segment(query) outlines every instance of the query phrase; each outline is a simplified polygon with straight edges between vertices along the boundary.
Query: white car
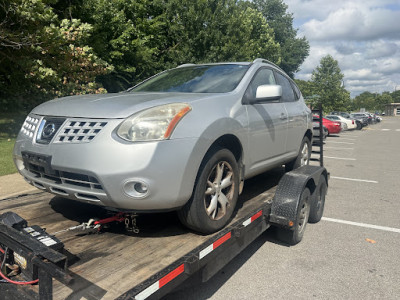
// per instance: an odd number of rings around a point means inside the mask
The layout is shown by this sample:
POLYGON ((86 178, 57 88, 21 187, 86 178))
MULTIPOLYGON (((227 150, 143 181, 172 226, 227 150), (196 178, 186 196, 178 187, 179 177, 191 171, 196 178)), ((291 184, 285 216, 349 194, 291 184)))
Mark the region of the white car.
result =
POLYGON ((357 128, 357 124, 356 124, 355 120, 349 119, 346 118, 338 115, 328 115, 324 117, 326 118, 333 121, 337 121, 341 122, 342 126, 342 130, 353 130, 357 128))

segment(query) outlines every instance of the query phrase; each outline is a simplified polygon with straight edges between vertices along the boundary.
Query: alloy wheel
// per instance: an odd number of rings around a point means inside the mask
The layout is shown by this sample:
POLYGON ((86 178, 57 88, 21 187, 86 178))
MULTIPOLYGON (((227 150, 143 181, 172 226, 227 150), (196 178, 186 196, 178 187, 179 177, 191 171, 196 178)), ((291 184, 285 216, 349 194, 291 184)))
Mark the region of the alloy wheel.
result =
POLYGON ((234 173, 232 167, 228 162, 224 161, 220 161, 213 167, 207 179, 207 185, 204 197, 204 202, 206 210, 207 215, 213 220, 218 220, 225 216, 227 211, 227 207, 231 204, 233 198, 234 192, 234 173))

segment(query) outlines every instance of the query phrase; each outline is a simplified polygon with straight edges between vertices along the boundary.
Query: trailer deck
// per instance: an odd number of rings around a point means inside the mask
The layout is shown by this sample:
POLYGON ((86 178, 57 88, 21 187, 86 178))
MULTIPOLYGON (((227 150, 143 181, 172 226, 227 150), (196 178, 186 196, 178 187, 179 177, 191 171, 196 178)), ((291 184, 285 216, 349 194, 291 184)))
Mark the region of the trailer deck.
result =
MULTIPOLYGON (((229 225, 221 231, 211 235, 200 235, 190 231, 181 225, 174 212, 156 214, 140 215, 136 220, 141 233, 136 234, 117 227, 112 227, 100 234, 77 230, 60 233, 56 236, 62 241, 67 252, 69 272, 74 279, 71 284, 65 285, 53 279, 53 299, 79 298, 94 299, 134 298, 139 299, 157 295, 157 289, 169 282, 172 289, 174 278, 180 276, 182 281, 207 263, 207 255, 220 245, 220 252, 225 247, 243 248, 254 239, 236 242, 236 246, 226 241, 233 237, 238 238, 241 230, 249 225, 261 227, 252 234, 258 236, 269 226, 267 220, 277 185, 284 172, 283 168, 279 168, 246 181, 244 192, 238 199, 238 211, 229 225)), ((13 211, 28 221, 29 225, 38 225, 43 228, 50 234, 85 222, 94 217, 101 218, 105 216, 105 210, 99 207, 62 198, 43 192, 35 192, 26 195, 0 200, 0 212, 13 211)), ((38 286, 24 286, 17 289, 23 289, 24 294, 33 295, 38 293, 38 286)), ((207 277, 213 276, 213 270, 209 269, 207 277)), ((226 259, 220 259, 221 264, 227 263, 226 259)))

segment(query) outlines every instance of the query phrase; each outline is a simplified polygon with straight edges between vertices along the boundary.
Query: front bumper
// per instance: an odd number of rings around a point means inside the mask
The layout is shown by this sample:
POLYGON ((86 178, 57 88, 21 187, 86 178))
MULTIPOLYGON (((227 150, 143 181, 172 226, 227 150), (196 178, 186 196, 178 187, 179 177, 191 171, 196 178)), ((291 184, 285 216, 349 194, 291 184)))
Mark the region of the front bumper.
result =
POLYGON ((106 120, 107 124, 96 136, 93 140, 82 142, 60 143, 51 142, 45 145, 35 142, 35 132, 33 137, 21 132, 18 136, 14 149, 14 161, 19 171, 29 183, 41 189, 62 197, 91 203, 120 210, 147 211, 157 211, 174 209, 183 206, 191 196, 196 175, 202 158, 193 151, 198 139, 192 138, 169 140, 155 142, 129 143, 117 137, 114 130, 122 120, 106 120))

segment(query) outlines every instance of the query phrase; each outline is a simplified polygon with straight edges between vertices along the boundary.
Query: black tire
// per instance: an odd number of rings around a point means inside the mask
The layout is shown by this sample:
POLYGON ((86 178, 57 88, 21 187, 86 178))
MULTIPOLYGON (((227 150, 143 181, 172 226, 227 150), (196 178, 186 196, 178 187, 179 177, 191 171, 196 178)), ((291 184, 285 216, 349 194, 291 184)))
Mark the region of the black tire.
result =
POLYGON ((302 140, 298 155, 295 159, 285 164, 285 168, 286 172, 288 172, 298 168, 304 165, 308 165, 310 160, 311 154, 311 143, 308 137, 304 136, 303 140, 302 140))
POLYGON ((309 222, 312 223, 318 223, 321 219, 323 215, 324 207, 325 203, 325 199, 327 192, 327 184, 325 176, 322 174, 319 181, 318 185, 316 188, 312 201, 310 209, 309 222))
POLYGON ((239 171, 238 164, 233 154, 229 150, 217 148, 205 157, 200 167, 192 196, 189 200, 178 212, 178 217, 184 225, 198 232, 207 234, 215 232, 221 229, 228 223, 231 218, 235 208, 239 191, 239 171), (223 202, 227 203, 224 210, 223 202), (223 173, 218 174, 218 170, 223 173), (224 189, 223 185, 227 186, 224 189))
POLYGON ((281 228, 277 228, 277 239, 289 245, 296 245, 302 240, 309 217, 310 212, 311 196, 309 188, 305 188, 302 193, 298 207, 296 218, 294 225, 292 229, 281 228))
POLYGON ((361 122, 358 122, 356 123, 357 127, 356 129, 359 130, 361 130, 363 126, 362 126, 361 122))

